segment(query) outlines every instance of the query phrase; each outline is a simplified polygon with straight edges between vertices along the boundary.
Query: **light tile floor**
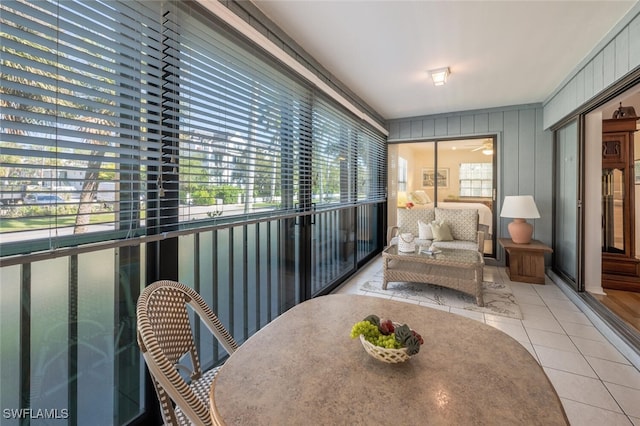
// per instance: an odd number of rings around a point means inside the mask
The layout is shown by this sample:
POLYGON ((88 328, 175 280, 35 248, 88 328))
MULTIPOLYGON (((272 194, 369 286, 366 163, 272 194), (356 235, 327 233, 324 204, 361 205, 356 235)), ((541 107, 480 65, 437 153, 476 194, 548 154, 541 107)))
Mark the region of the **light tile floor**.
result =
MULTIPOLYGON (((485 266, 484 280, 509 283, 523 314, 523 320, 430 305, 431 308, 438 308, 469 317, 497 328, 519 341, 541 364, 560 397, 571 424, 578 426, 640 425, 640 372, 592 325, 590 321, 548 277, 545 286, 510 281, 502 267, 485 266)), ((337 289, 336 293, 359 293, 360 284, 373 279, 382 280, 382 262, 379 256, 337 289)))

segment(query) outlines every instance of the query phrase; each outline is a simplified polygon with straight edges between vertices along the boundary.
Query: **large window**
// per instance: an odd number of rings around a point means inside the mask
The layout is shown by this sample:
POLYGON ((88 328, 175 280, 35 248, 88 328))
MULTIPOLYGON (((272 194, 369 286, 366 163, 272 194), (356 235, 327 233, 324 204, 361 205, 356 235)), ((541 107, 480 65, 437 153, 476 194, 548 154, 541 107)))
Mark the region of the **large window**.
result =
POLYGON ((459 193, 460 197, 492 197, 493 181, 493 163, 461 163, 459 167, 459 193))
POLYGON ((408 163, 405 158, 399 157, 398 160, 398 192, 407 192, 407 185, 408 163))
MULTIPOLYGON (((144 366, 136 341, 135 303, 144 285, 159 279, 176 279, 198 290, 240 342, 296 303, 329 290, 382 247, 380 211, 386 196, 386 140, 377 131, 209 15, 197 2, 169 1, 4 0, 0 2, 0 300, 0 406, 5 409, 64 410, 62 424, 126 424, 151 410, 144 366)), ((226 355, 211 342, 197 337, 205 367, 221 363, 226 355)))
MULTIPOLYGON (((160 11, 154 4, 124 2, 8 1, 0 3, 0 54, 0 128, 0 167, 3 243, 40 240, 42 244, 31 244, 30 249, 46 249, 87 241, 82 235, 110 230, 109 238, 138 236, 145 233, 145 198, 157 195, 145 182, 158 178, 152 170, 160 164, 160 80, 161 76, 160 11)), ((3 254, 12 254, 6 247, 3 254)))
POLYGON ((248 43, 211 24, 211 16, 192 2, 120 2, 2 1, 1 91, 1 184, 3 254, 14 254, 120 238, 132 238, 175 230, 204 221, 218 223, 295 213, 314 205, 383 201, 387 191, 381 177, 386 152, 383 136, 271 60, 248 43))

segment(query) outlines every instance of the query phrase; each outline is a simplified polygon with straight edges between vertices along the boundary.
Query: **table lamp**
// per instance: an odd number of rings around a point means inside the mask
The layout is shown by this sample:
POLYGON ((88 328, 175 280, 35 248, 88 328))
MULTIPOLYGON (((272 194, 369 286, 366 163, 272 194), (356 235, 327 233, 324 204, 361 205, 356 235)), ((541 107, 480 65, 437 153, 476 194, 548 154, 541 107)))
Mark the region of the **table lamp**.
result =
POLYGON ((517 196, 506 196, 504 199, 500 216, 508 218, 513 218, 512 222, 508 224, 508 231, 514 244, 526 244, 530 243, 533 232, 533 226, 525 221, 528 219, 541 218, 532 195, 519 195, 517 196))

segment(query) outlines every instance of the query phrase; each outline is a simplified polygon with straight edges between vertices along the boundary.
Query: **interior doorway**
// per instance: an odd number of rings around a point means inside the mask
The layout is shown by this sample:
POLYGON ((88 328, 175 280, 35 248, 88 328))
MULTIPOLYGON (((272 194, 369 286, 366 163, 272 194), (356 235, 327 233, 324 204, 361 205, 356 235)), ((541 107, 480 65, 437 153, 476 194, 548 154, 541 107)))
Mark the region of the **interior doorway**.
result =
POLYGON ((627 167, 623 168, 618 164, 605 159, 604 145, 609 141, 619 140, 619 130, 616 126, 624 121, 614 122, 617 117, 620 106, 633 107, 636 115, 640 115, 640 85, 635 85, 592 111, 586 115, 585 142, 586 159, 585 164, 585 238, 591 238, 591 242, 585 240, 585 246, 602 247, 598 252, 584 254, 585 274, 585 289, 623 323, 640 333, 640 279, 632 276, 632 271, 624 272, 633 259, 640 260, 640 129, 640 117, 636 120, 629 116, 623 117, 635 122, 635 130, 622 129, 629 136, 627 167), (588 222, 601 227, 601 233, 589 233, 588 222), (614 274, 614 280, 609 280, 610 271, 622 271, 622 274, 614 274), (616 260, 618 256, 622 262, 617 267, 616 260), (616 285, 616 281, 622 282, 622 287, 616 285), (593 180, 593 184, 589 187, 588 180, 593 180), (588 161, 590 151, 592 161, 588 161))
MULTIPOLYGON (((479 214, 479 223, 486 229, 484 253, 486 257, 494 258, 496 251, 496 238, 495 234, 496 218, 495 206, 497 181, 496 162, 497 139, 495 135, 489 135, 465 139, 438 140, 407 142, 390 145, 389 162, 389 205, 405 209, 408 203, 417 204, 415 199, 420 198, 419 207, 429 207, 477 209, 479 214)), ((390 224, 396 218, 390 214, 390 224)))

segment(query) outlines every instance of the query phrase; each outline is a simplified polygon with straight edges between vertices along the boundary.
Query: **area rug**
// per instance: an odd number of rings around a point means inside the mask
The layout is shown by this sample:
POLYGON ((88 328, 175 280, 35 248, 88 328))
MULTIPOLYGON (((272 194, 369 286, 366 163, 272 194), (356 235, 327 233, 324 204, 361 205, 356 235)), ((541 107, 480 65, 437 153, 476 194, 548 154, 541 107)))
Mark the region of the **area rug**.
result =
POLYGON ((388 295, 398 299, 408 299, 428 304, 432 304, 503 316, 522 320, 522 314, 509 285, 504 283, 483 282, 483 295, 485 307, 477 307, 475 297, 462 292, 435 285, 429 284, 398 282, 388 282, 387 290, 383 290, 381 281, 368 281, 361 285, 360 290, 388 295))

